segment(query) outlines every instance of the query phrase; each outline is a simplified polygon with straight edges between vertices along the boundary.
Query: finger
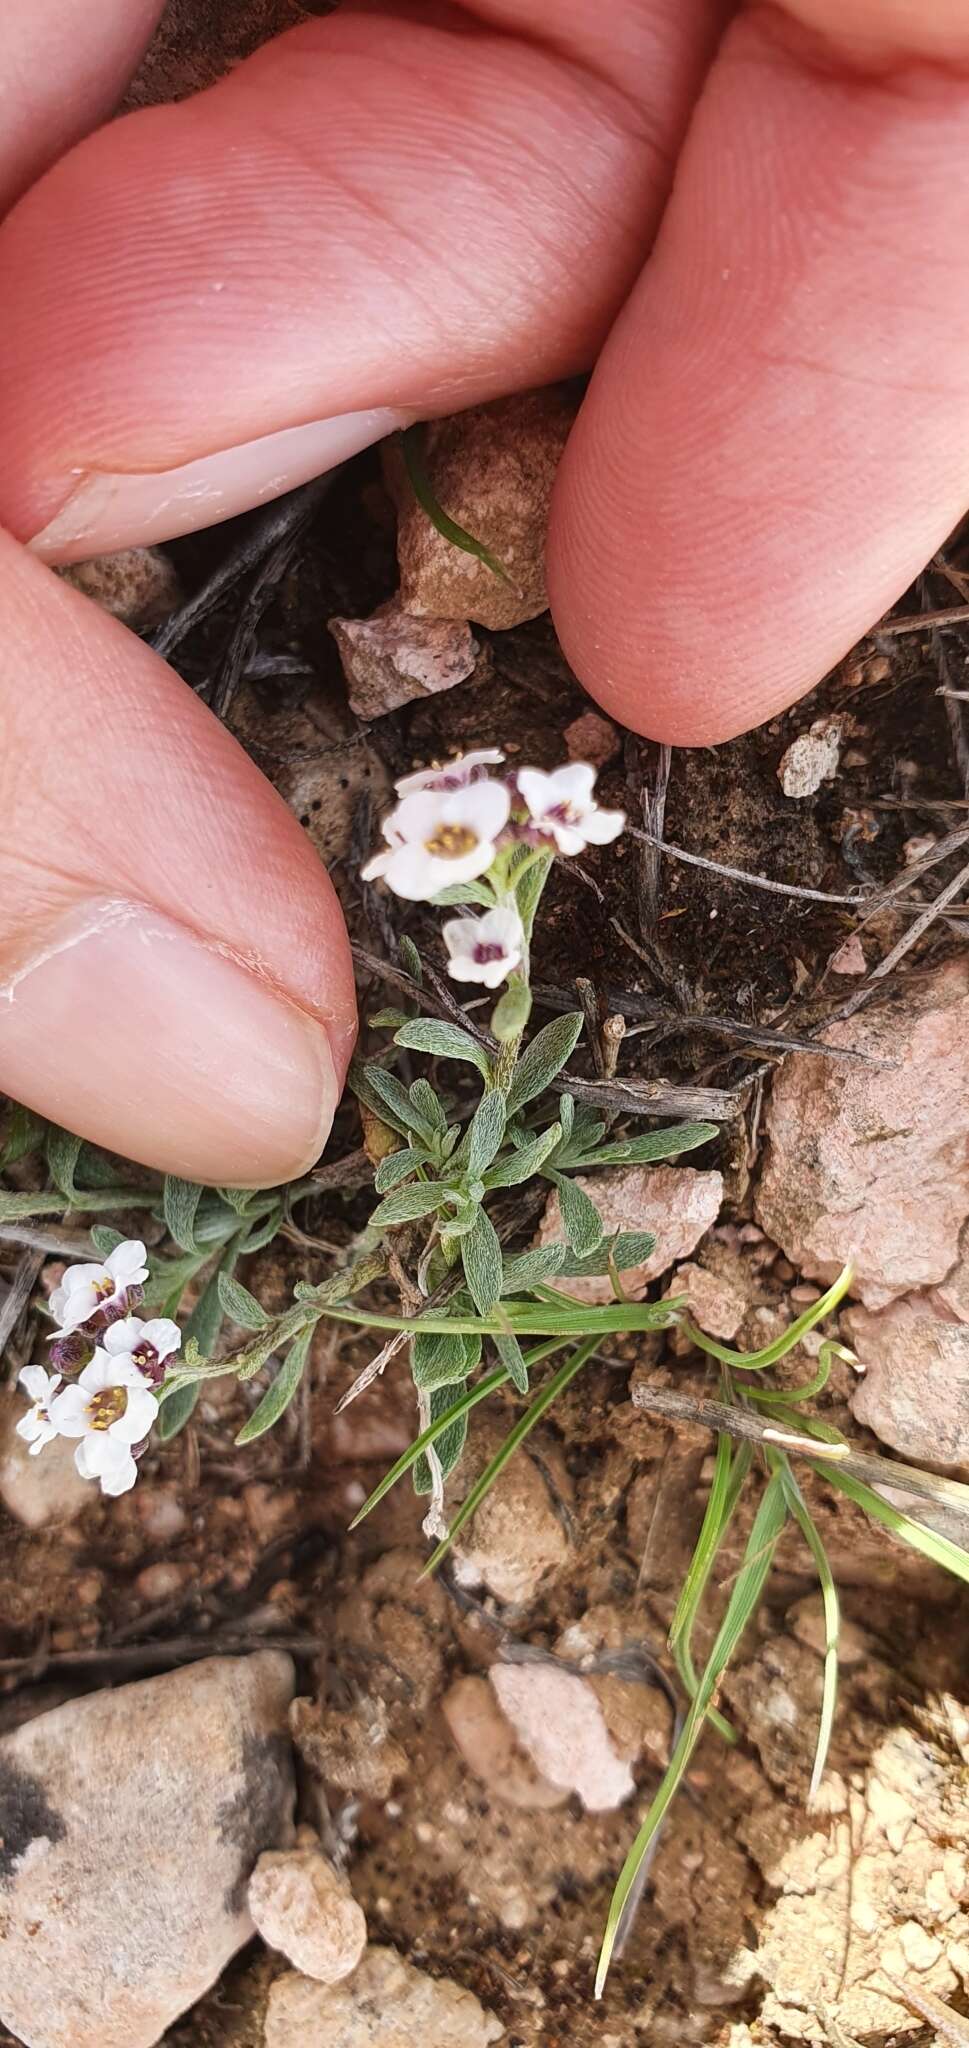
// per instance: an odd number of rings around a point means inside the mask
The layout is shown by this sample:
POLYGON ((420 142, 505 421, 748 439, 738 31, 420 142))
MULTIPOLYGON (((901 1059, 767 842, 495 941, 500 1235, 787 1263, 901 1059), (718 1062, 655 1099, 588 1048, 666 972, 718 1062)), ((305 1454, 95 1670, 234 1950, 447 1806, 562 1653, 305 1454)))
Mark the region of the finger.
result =
POLYGON ((273 1184, 303 1172, 322 1149, 342 1083, 354 1028, 353 980, 341 914, 327 877, 293 817, 231 737, 152 651, 4 537, 0 540, 0 1089, 95 1143, 186 1178, 220 1183, 273 1184))
POLYGON ((347 10, 284 35, 196 100, 135 114, 90 138, 24 199, 0 232, 0 285, 8 311, 0 332, 0 511, 15 531, 61 560, 211 522, 320 470, 331 432, 358 439, 421 412, 440 411, 572 372, 590 362, 650 240, 693 92, 716 29, 718 0, 673 7, 665 0, 625 0, 615 19, 645 23, 637 42, 620 38, 624 83, 566 50, 456 22, 450 9, 425 20, 347 10))
POLYGON ((134 69, 162 8, 163 0, 100 0, 93 9, 87 0, 10 0, 0 19, 0 213, 43 169, 112 109, 134 69))
POLYGON ((549 569, 554 614, 570 661, 600 701, 644 733, 687 744, 720 740, 763 719, 810 688, 903 591, 962 513, 967 499, 969 274, 959 258, 969 227, 964 151, 969 104, 969 24, 963 4, 922 8, 916 0, 799 0, 796 22, 767 7, 741 16, 727 35, 698 106, 654 255, 606 345, 556 483, 549 569))

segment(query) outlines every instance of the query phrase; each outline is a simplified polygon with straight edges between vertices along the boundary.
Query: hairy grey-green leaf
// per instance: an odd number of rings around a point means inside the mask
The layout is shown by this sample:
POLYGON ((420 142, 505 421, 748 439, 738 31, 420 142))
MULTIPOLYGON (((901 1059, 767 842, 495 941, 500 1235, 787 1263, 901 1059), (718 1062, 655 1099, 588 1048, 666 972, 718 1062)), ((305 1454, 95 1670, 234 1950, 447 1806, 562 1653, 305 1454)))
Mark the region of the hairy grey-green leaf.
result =
POLYGON ((408 1092, 415 1112, 425 1120, 434 1132, 443 1134, 447 1127, 447 1119, 438 1095, 425 1078, 421 1077, 412 1083, 408 1092))
POLYGON ((308 1359, 313 1333, 312 1328, 303 1332, 295 1339, 279 1372, 253 1413, 237 1434, 235 1442, 239 1447, 249 1443, 262 1435, 279 1420, 292 1401, 301 1383, 308 1359))
POLYGON ((584 1256, 568 1254, 560 1269, 562 1277, 598 1276, 608 1272, 611 1262, 619 1272, 646 1262, 655 1249, 655 1236, 648 1232, 627 1232, 605 1239, 592 1251, 584 1256))
POLYGON ((46 1127, 44 1119, 22 1105, 13 1103, 3 1146, 0 1150, 0 1170, 4 1170, 37 1148, 43 1140, 46 1127))
POLYGON ((409 1093, 397 1077, 371 1062, 365 1070, 367 1079, 378 1101, 378 1114, 389 1112, 392 1118, 411 1132, 416 1132, 425 1142, 429 1142, 433 1134, 433 1126, 423 1114, 416 1109, 409 1093))
POLYGON ((702 1145, 718 1135, 716 1126, 703 1122, 679 1126, 609 1143, 602 1146, 587 1143, 582 1157, 572 1163, 584 1166, 597 1167, 621 1163, 648 1163, 673 1157, 702 1145))
POLYGON ((557 1187, 564 1232, 572 1249, 580 1258, 591 1252, 603 1240, 605 1227, 600 1213, 587 1193, 574 1181, 554 1171, 550 1176, 557 1187))
POLYGON ((493 1225, 483 1209, 479 1209, 473 1229, 461 1242, 462 1260, 467 1283, 476 1307, 481 1315, 488 1315, 500 1297, 502 1282, 502 1258, 500 1245, 493 1225))
POLYGON ((567 1254, 567 1247, 563 1244, 552 1244, 525 1252, 506 1256, 503 1262, 502 1296, 508 1296, 527 1292, 552 1278, 563 1269, 567 1254))
POLYGON ((417 1220, 435 1212, 442 1203, 449 1191, 440 1183, 427 1182, 402 1187, 387 1196, 373 1212, 369 1220, 370 1226, 379 1229, 417 1220))
POLYGON ((415 1385, 423 1391, 462 1381, 466 1376, 464 1340, 460 1334, 450 1335, 440 1334, 421 1334, 414 1337, 411 1344, 411 1370, 415 1385))
POLYGON ((527 1024, 532 1008, 532 995, 528 984, 519 978, 509 982, 492 1011, 491 1028, 493 1034, 501 1043, 509 1043, 519 1036, 527 1024))
POLYGON ((394 1044, 438 1058, 472 1064, 490 1083, 491 1075, 491 1064, 486 1051, 469 1033, 458 1026, 438 1019, 424 1017, 413 1019, 395 1034, 394 1044))
POLYGON ((246 1288, 229 1271, 221 1270, 216 1278, 220 1303, 224 1313, 241 1328, 257 1331, 267 1328, 270 1320, 265 1310, 253 1294, 246 1288))
POLYGON ((427 1154, 423 1148, 404 1147, 396 1152, 389 1154, 380 1161, 374 1176, 374 1186, 377 1193, 385 1193, 397 1186, 426 1162, 427 1154))
POLYGON ((166 1175, 163 1189, 163 1210, 165 1223, 170 1235, 182 1250, 190 1252, 196 1249, 195 1220, 202 1194, 201 1184, 186 1181, 172 1175, 166 1175))
POLYGON ((94 1224, 91 1228, 89 1233, 95 1248, 102 1258, 106 1258, 116 1248, 118 1244, 124 1241, 123 1234, 111 1226, 94 1224))
MULTIPOLYGON (((435 1439, 434 1447, 442 1477, 446 1479, 459 1461, 466 1442, 469 1417, 465 1412, 435 1439)), ((421 1497, 432 1492, 433 1483, 430 1465, 426 1454, 421 1454, 413 1468, 413 1483, 415 1492, 421 1497)), ((453 1403, 455 1396, 453 1388, 443 1386, 431 1392, 429 1423, 437 1421, 453 1403)))
POLYGON ((528 1369, 517 1337, 509 1332, 495 1336, 492 1340, 501 1362, 505 1367, 513 1384, 518 1391, 524 1394, 528 1392, 528 1369))
POLYGON ((47 1162, 54 1182, 69 1204, 80 1207, 82 1200, 82 1191, 76 1186, 75 1175, 82 1144, 81 1138, 52 1124, 48 1130, 46 1145, 47 1162))
POLYGON ((562 1069, 575 1047, 583 1026, 582 1013, 575 1012, 556 1017, 539 1031, 531 1041, 517 1064, 508 1093, 508 1109, 509 1115, 543 1092, 562 1069))
POLYGON ((499 1090, 489 1090, 482 1096, 468 1130, 465 1157, 465 1170, 469 1179, 474 1179, 483 1174, 493 1161, 501 1145, 505 1127, 506 1109, 504 1096, 499 1090))
POLYGON ((448 885, 431 899, 435 907, 449 907, 473 904, 489 909, 494 906, 494 895, 484 884, 473 882, 448 885))
POLYGON ((384 1122, 399 1135, 406 1137, 411 1135, 410 1126, 394 1114, 373 1086, 371 1075, 378 1070, 373 1063, 366 1064, 356 1055, 350 1062, 347 1079, 349 1087, 363 1105, 375 1116, 384 1122))
POLYGON ((401 964, 414 981, 421 985, 423 981, 423 969, 419 953, 415 944, 408 936, 404 935, 398 940, 398 948, 401 964))
MULTIPOLYGON (((192 1339, 205 1356, 210 1356, 221 1329, 223 1313, 219 1285, 222 1272, 218 1270, 208 1281, 183 1329, 183 1343, 186 1347, 192 1339)), ((160 1440, 170 1442, 189 1421, 199 1397, 201 1381, 176 1390, 161 1406, 157 1428, 160 1440)))
POLYGON ((240 1256, 247 1255, 260 1249, 270 1242, 278 1233, 284 1220, 284 1204, 281 1199, 262 1219, 253 1224, 243 1237, 238 1239, 237 1250, 240 1256))
POLYGON ((485 1183, 487 1188, 502 1188, 521 1184, 536 1175, 555 1149, 561 1137, 561 1125, 556 1121, 545 1131, 489 1169, 485 1176, 485 1183))

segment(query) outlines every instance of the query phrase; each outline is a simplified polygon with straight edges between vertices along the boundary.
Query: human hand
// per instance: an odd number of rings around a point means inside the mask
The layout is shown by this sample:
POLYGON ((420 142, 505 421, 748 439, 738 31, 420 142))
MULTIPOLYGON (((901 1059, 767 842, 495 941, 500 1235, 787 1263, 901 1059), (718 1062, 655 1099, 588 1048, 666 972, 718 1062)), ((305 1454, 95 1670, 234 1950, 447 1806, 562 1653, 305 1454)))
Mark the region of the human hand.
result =
POLYGON ((549 549, 552 610, 568 656, 596 699, 634 728, 688 745, 719 740, 781 708, 810 686, 904 588, 964 509, 967 413, 964 153, 969 27, 967 0, 807 0, 741 8, 710 0, 477 0, 470 6, 352 7, 279 38, 198 99, 132 116, 68 147, 108 111, 159 11, 159 0, 25 0, 1 28, 0 176, 11 199, 67 148, 0 228, 0 514, 14 538, 0 544, 0 1087, 95 1141, 191 1178, 269 1183, 302 1171, 326 1139, 353 1030, 352 971, 334 894, 298 826, 232 740, 163 663, 42 566, 210 523, 295 483, 394 425, 598 365, 556 484, 549 549))

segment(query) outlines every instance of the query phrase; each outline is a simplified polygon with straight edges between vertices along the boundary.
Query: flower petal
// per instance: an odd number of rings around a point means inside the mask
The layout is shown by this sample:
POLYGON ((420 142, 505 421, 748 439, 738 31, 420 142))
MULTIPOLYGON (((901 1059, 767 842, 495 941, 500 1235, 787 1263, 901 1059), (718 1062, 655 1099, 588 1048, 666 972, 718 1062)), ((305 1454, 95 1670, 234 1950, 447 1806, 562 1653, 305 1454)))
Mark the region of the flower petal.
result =
POLYGON ((540 770, 524 768, 517 771, 516 779, 519 791, 533 819, 541 819, 556 802, 553 777, 540 770))
POLYGON ((486 779, 474 783, 445 797, 442 807, 442 815, 447 823, 465 824, 482 839, 494 840, 506 823, 510 812, 510 796, 506 785, 486 779))
POLYGON ((138 1284, 146 1278, 148 1273, 146 1247, 141 1240, 129 1240, 121 1243, 112 1250, 105 1262, 107 1271, 115 1285, 116 1291, 133 1284, 138 1284))
POLYGON ((587 843, 594 844, 606 844, 611 842, 624 830, 627 815, 622 811, 603 810, 594 805, 583 818, 581 829, 587 843))
POLYGON ((119 1361, 111 1357, 100 1345, 95 1350, 93 1357, 81 1372, 77 1385, 89 1394, 105 1390, 118 1383, 116 1377, 116 1372, 119 1361))
POLYGON ((566 801, 583 810, 591 801, 596 779, 596 769, 589 764, 579 761, 564 764, 547 778, 552 790, 552 803, 556 806, 566 801))
POLYGON ((140 1334, 143 1341, 153 1347, 160 1361, 180 1350, 182 1339, 182 1333, 178 1324, 169 1318, 155 1318, 143 1324, 140 1334))
POLYGON ((116 1443, 128 1445, 139 1442, 148 1435, 157 1417, 159 1403, 143 1384, 142 1386, 129 1388, 125 1413, 111 1424, 105 1433, 116 1443))
POLYGON ((50 1418, 58 1434, 72 1438, 85 1436, 89 1430, 89 1394, 78 1384, 66 1387, 50 1404, 50 1418))
POLYGON ((33 1402, 45 1402, 56 1383, 43 1367, 36 1365, 29 1365, 22 1369, 18 1376, 19 1383, 33 1402))
POLYGON ((101 1339, 101 1348, 111 1356, 129 1355, 147 1327, 138 1316, 126 1316, 108 1326, 101 1339))
POLYGON ((372 857, 360 870, 361 878, 366 881, 381 879, 385 874, 392 854, 392 849, 384 849, 372 857))

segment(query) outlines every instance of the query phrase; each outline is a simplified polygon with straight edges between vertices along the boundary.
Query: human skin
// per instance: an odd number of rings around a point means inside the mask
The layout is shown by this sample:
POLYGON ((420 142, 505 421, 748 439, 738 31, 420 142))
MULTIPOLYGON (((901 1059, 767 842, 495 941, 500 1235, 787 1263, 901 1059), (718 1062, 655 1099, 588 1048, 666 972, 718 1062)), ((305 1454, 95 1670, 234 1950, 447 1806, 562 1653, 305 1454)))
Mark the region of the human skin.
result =
POLYGON ((352 1041, 355 1002, 346 936, 333 890, 294 820, 234 742, 159 658, 51 573, 51 564, 210 523, 314 472, 397 423, 593 369, 554 493, 547 565, 553 613, 566 653, 592 696, 632 728, 682 745, 717 742, 773 714, 811 686, 904 589, 964 510, 969 429, 966 126, 969 109, 969 0, 790 0, 783 7, 693 0, 478 0, 465 7, 351 5, 278 38, 197 99, 103 124, 157 19, 158 0, 13 0, 0 26, 0 304, 0 1056, 0 1088, 95 1141, 192 1179, 269 1184, 303 1171, 325 1142, 352 1041))

